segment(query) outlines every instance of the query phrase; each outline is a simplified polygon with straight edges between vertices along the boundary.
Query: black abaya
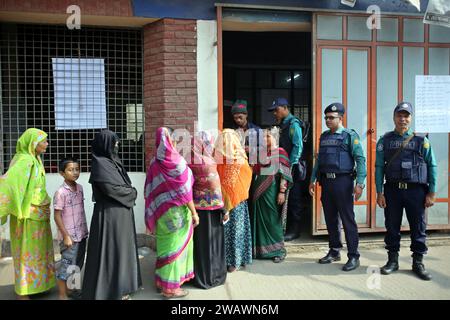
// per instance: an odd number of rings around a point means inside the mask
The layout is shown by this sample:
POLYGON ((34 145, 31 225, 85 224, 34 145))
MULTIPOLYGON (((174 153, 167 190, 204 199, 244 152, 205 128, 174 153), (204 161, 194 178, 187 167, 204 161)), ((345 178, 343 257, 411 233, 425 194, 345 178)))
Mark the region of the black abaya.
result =
POLYGON ((224 284, 227 276, 225 248, 224 229, 222 222, 223 216, 222 209, 211 211, 197 210, 200 219, 200 223, 194 230, 194 272, 195 276, 194 281, 194 285, 200 288, 207 289, 224 284))
POLYGON ((88 244, 86 265, 84 274, 82 295, 83 299, 120 299, 125 295, 135 292, 142 284, 140 273, 135 224, 133 209, 137 195, 136 189, 131 186, 131 181, 117 156, 113 150, 118 137, 110 131, 105 130, 97 135, 92 145, 93 149, 93 156, 91 176, 89 181, 92 185, 93 195, 95 203, 90 229, 88 244))

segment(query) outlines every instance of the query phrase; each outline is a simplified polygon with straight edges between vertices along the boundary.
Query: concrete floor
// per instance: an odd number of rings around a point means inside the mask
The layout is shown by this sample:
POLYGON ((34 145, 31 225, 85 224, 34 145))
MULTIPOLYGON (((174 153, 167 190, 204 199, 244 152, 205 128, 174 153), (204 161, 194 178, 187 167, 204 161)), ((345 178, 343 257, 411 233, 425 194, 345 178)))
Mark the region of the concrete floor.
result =
MULTIPOLYGON (((376 246, 372 248, 361 247, 361 267, 351 272, 344 272, 340 269, 346 261, 345 251, 342 252, 342 261, 328 265, 321 265, 317 263, 317 259, 323 256, 327 249, 325 245, 314 250, 300 250, 291 244, 287 258, 283 263, 275 264, 269 260, 254 260, 253 264, 235 273, 229 273, 225 285, 207 290, 197 289, 188 283, 182 287, 191 291, 185 300, 286 300, 321 299, 325 300, 392 299, 450 299, 450 244, 446 241, 437 242, 430 246, 428 254, 424 260, 426 266, 433 276, 433 281, 422 281, 411 272, 411 260, 408 241, 404 241, 400 254, 400 270, 392 275, 386 276, 371 273, 378 267, 384 265, 386 258, 386 253, 382 246, 376 246)), ((141 259, 141 269, 144 288, 132 296, 132 300, 161 300, 161 295, 156 292, 153 282, 155 254, 151 251, 141 259)), ((0 299, 15 299, 13 284, 13 272, 11 260, 3 259, 0 263, 0 299)), ((53 288, 49 293, 34 296, 33 299, 52 300, 57 298, 57 289, 53 288)))

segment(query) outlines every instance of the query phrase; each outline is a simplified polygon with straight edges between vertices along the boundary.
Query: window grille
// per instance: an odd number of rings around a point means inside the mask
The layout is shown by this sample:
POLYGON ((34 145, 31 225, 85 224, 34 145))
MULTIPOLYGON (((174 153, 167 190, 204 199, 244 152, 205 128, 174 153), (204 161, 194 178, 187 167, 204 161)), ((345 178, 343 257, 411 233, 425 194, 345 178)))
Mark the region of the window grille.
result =
POLYGON ((0 145, 0 169, 7 170, 10 161, 15 152, 15 146, 18 138, 27 128, 34 127, 42 129, 48 133, 49 146, 42 158, 47 172, 58 172, 58 161, 65 156, 79 157, 82 171, 86 172, 90 170, 90 143, 98 131, 104 126, 117 133, 121 140, 120 155, 127 171, 144 171, 144 114, 142 106, 142 34, 140 30, 83 27, 79 30, 70 30, 63 26, 7 24, 0 24, 0 60, 1 84, 0 117, 1 126, 0 145), (106 123, 102 122, 102 107, 106 112, 106 123), (59 71, 60 79, 55 78, 55 70, 59 71))

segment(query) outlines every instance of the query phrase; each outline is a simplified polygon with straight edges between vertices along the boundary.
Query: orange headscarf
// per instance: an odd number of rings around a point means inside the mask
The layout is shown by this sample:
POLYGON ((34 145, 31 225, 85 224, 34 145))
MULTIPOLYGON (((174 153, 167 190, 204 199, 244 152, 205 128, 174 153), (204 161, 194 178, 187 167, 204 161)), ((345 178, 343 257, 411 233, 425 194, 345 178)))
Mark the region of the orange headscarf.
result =
POLYGON ((215 149, 215 156, 217 163, 217 170, 220 177, 225 210, 229 211, 236 207, 243 201, 249 199, 249 191, 252 178, 252 171, 248 163, 244 148, 241 145, 238 133, 234 130, 230 129, 224 129, 217 139, 215 149))

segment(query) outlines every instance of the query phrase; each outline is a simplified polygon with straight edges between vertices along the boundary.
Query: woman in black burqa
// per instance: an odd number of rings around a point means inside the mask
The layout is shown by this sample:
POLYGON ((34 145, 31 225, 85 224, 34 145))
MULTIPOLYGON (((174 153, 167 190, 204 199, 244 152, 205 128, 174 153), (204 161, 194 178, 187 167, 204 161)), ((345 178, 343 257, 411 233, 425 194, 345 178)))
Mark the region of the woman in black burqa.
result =
POLYGON ((94 206, 94 210, 91 222, 82 295, 83 299, 126 299, 142 285, 137 247, 135 223, 133 209, 137 195, 136 189, 132 186, 131 181, 118 155, 119 138, 113 131, 103 130, 96 135, 92 143, 92 156, 91 173, 89 181, 92 185, 94 206))

